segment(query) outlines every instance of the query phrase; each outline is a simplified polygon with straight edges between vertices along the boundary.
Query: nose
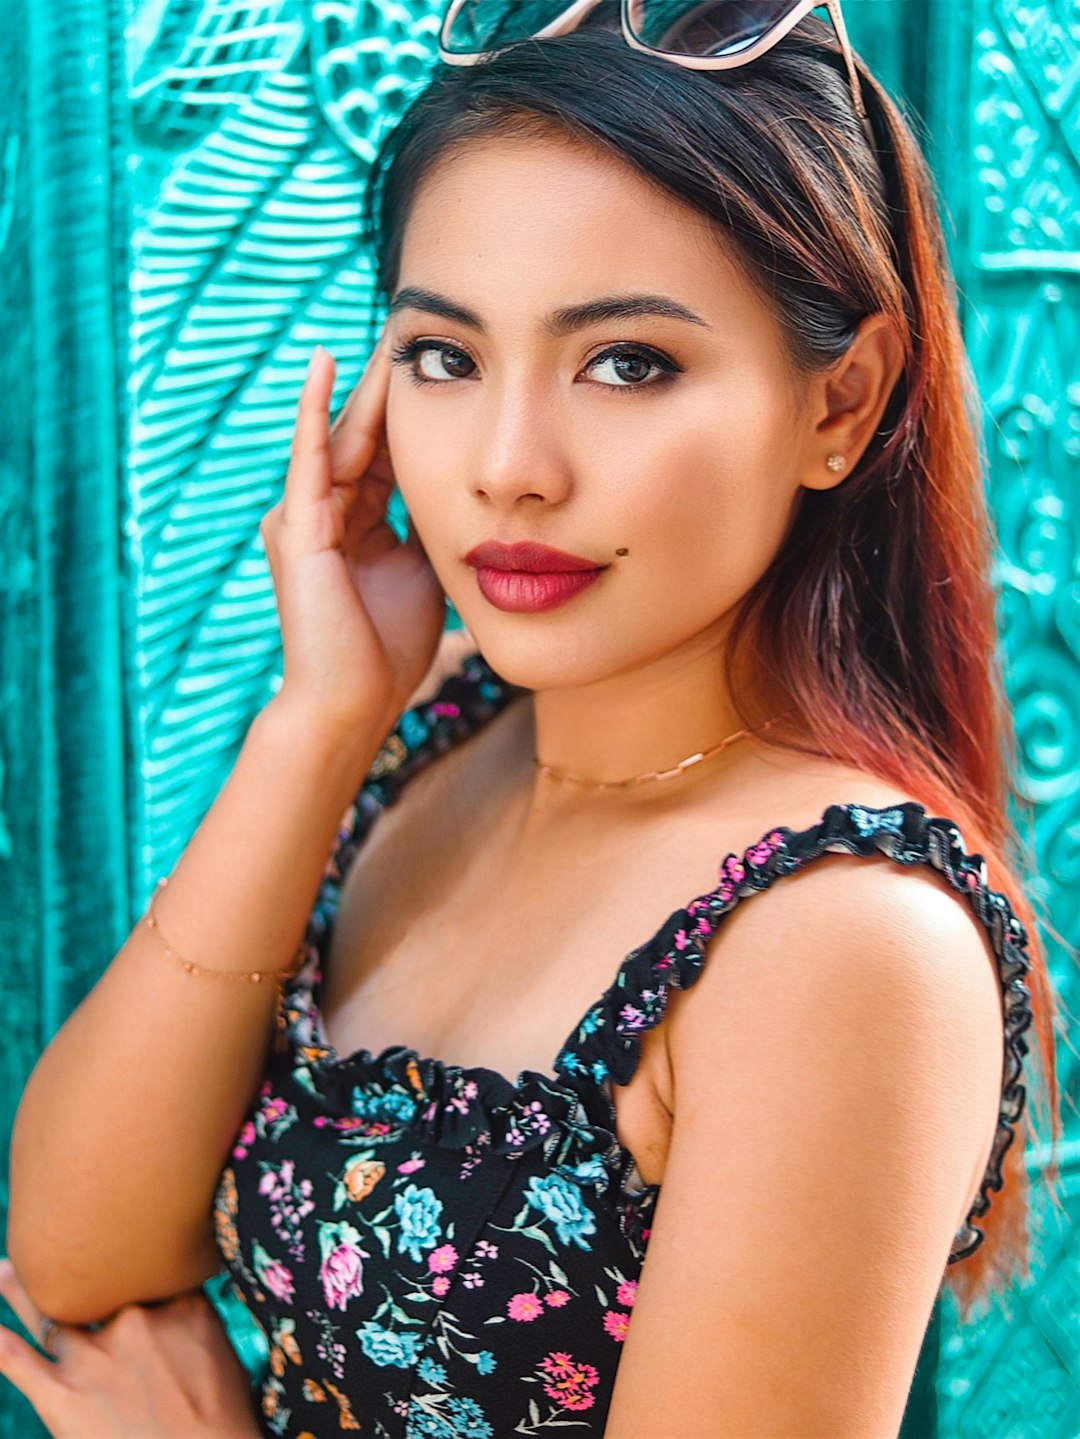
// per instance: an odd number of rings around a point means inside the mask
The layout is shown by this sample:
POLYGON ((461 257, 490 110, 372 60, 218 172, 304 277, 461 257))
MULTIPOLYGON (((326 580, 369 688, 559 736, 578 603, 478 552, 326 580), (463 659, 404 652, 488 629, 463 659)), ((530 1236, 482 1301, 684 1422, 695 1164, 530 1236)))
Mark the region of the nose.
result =
POLYGON ((473 495, 495 506, 509 509, 526 500, 557 504, 566 498, 572 484, 571 465, 564 446, 563 433, 553 406, 541 392, 539 384, 524 382, 491 388, 478 414, 478 429, 475 438, 475 459, 469 476, 473 495))

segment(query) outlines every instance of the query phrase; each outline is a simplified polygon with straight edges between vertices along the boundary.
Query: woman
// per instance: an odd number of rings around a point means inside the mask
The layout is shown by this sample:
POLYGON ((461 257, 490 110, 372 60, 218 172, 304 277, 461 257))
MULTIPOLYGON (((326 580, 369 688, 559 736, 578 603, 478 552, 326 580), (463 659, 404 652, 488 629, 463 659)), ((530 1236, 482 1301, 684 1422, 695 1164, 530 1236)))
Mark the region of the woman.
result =
MULTIPOLYGON (((599 1436, 896 1435, 934 1299, 947 1277, 969 1301, 1024 1254, 1020 1077, 1034 993, 1046 1066, 1052 999, 1005 812, 1007 716, 996 666, 988 530, 966 367, 932 188, 907 123, 831 27, 801 7, 747 48, 700 29, 745 7, 665 7, 665 55, 642 50, 646 32, 583 3, 541 37, 471 36, 487 58, 443 67, 387 140, 372 172, 372 224, 388 319, 360 385, 328 434, 333 361, 318 353, 305 383, 284 497, 262 523, 280 610, 286 674, 160 899, 37 1065, 14 1134, 10 1253, 65 1369, 107 1352, 112 1327, 226 1268, 271 1345, 256 1433, 500 1437, 558 1428, 599 1436), (439 649, 446 595, 466 621, 467 655, 439 649), (385 520, 395 480, 412 518, 403 543, 385 520), (722 42, 739 64, 699 67, 722 42)), ((232 1398, 184 1432, 249 1433, 232 1398)), ((68 1388, 107 1406, 113 1366, 68 1388)), ((212 1395, 220 1349, 206 1343, 201 1393, 212 1395)), ((443 41, 458 23, 499 9, 451 6, 443 41)))

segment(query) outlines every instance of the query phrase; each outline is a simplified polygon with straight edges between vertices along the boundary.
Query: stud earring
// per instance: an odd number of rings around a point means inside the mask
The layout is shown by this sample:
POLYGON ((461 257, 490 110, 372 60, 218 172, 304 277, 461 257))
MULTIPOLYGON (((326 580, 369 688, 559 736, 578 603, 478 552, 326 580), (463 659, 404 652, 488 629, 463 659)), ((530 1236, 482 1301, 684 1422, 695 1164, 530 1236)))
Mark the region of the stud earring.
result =
POLYGON ((838 472, 843 469, 846 463, 845 457, 841 454, 837 453, 833 453, 828 456, 825 463, 828 469, 833 472, 838 472))

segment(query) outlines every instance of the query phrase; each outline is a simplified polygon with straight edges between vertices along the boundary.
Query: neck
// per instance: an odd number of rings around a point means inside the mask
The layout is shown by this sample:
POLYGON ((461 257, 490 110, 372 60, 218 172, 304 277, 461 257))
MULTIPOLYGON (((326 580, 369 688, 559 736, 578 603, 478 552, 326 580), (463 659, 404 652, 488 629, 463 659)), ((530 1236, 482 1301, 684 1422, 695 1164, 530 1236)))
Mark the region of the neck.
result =
POLYGON ((527 788, 526 819, 570 817, 580 814, 650 812, 682 801, 739 765, 742 750, 758 742, 746 735, 670 778, 604 790, 563 782, 536 769, 534 757, 558 772, 597 784, 617 785, 619 781, 673 768, 694 754, 705 753, 747 727, 728 697, 722 680, 720 656, 714 647, 696 654, 665 655, 655 662, 578 684, 538 685, 524 701, 513 751, 532 772, 520 782, 527 788))

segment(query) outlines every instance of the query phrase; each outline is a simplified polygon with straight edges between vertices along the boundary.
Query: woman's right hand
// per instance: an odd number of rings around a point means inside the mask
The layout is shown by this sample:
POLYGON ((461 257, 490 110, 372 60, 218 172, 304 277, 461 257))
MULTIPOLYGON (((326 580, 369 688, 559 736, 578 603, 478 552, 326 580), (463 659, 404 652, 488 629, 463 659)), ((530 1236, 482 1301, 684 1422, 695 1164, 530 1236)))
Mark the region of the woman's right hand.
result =
POLYGON ((373 726, 388 730, 432 665, 445 621, 445 593, 409 520, 407 539, 400 540, 386 516, 395 481, 385 440, 386 401, 391 367, 388 338, 384 329, 355 388, 331 429, 328 416, 336 363, 320 346, 313 354, 301 395, 283 497, 259 523, 274 585, 284 650, 284 676, 279 699, 336 733, 357 733, 373 726))

